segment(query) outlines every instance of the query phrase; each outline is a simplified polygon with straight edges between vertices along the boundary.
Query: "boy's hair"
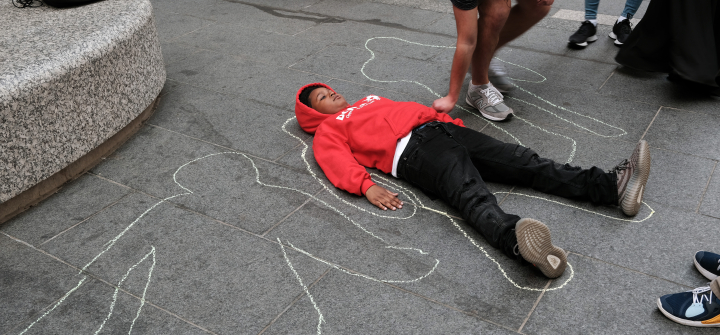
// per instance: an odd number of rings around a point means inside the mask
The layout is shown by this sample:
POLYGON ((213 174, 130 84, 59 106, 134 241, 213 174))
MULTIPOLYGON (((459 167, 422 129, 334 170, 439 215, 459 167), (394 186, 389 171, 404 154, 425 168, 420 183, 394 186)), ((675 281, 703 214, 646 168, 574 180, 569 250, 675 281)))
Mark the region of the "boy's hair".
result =
POLYGON ((310 96, 311 92, 317 88, 320 88, 324 86, 319 85, 315 85, 307 87, 300 93, 299 98, 300 102, 309 107, 312 108, 310 101, 309 94, 310 96))

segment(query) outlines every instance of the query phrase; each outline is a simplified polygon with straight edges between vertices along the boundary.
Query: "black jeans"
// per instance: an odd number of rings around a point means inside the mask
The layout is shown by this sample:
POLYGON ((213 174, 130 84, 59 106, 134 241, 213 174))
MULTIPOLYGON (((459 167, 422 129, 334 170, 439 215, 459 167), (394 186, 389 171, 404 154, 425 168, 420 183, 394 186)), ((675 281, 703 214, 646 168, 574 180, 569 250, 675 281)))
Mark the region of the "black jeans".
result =
POLYGON ((584 169, 566 164, 562 165, 538 156, 533 150, 515 144, 505 143, 474 130, 443 122, 431 122, 413 130, 408 144, 402 154, 397 169, 398 177, 407 180, 428 194, 435 195, 461 211, 463 218, 494 247, 501 249, 507 254, 514 247, 507 245, 508 236, 515 237, 508 232, 514 228, 519 216, 505 213, 498 205, 495 197, 486 187, 485 181, 530 187, 539 191, 572 199, 588 200, 596 204, 617 204, 618 199, 615 172, 607 173, 596 167, 584 169))

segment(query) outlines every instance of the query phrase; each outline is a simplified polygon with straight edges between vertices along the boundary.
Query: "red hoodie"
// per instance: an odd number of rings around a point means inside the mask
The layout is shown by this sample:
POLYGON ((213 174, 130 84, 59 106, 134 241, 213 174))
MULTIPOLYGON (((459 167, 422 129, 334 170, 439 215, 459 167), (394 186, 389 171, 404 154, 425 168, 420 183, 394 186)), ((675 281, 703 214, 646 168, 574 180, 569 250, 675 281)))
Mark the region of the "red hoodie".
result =
POLYGON ((316 160, 332 184, 339 188, 358 195, 364 195, 368 188, 375 184, 364 167, 376 168, 386 173, 391 173, 394 155, 398 140, 408 134, 415 128, 425 123, 434 121, 449 122, 464 127, 462 120, 452 118, 446 114, 437 112, 432 108, 413 102, 398 102, 372 95, 368 96, 336 114, 322 114, 300 102, 299 95, 306 86, 320 85, 332 90, 329 86, 321 83, 313 83, 302 87, 296 94, 295 114, 302 130, 315 135, 313 149, 316 160))

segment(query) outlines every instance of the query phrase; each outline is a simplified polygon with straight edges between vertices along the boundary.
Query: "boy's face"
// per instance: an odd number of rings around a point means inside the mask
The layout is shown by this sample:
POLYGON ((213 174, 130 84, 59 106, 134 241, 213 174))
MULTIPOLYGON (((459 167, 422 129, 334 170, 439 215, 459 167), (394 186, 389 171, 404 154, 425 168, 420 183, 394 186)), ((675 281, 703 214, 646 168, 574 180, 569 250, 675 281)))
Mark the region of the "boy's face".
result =
POLYGON ((312 108, 323 114, 334 114, 350 106, 343 96, 332 91, 324 87, 313 89, 309 96, 309 100, 312 108))

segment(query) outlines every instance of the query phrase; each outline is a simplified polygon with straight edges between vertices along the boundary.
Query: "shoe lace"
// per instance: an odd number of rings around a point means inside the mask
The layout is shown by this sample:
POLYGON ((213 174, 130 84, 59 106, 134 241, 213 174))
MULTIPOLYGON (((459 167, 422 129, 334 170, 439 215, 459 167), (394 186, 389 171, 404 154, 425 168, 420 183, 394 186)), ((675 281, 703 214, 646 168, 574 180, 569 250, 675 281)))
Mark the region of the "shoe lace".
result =
POLYGON ((612 169, 607 172, 611 173, 613 172, 617 173, 624 170, 628 169, 629 165, 629 161, 626 159, 624 159, 624 160, 612 169))
POLYGON ((708 286, 704 286, 706 287, 700 287, 692 290, 693 294, 693 303, 696 304, 702 304, 703 301, 706 300, 709 302, 712 302, 713 292, 712 292, 710 287, 708 286), (710 291, 709 295, 704 294, 704 293, 710 291), (698 295, 700 295, 700 298, 698 298, 698 295))
POLYGON ((493 106, 503 102, 502 97, 499 92, 494 89, 494 87, 489 87, 481 91, 488 99, 488 101, 492 107, 493 106))

